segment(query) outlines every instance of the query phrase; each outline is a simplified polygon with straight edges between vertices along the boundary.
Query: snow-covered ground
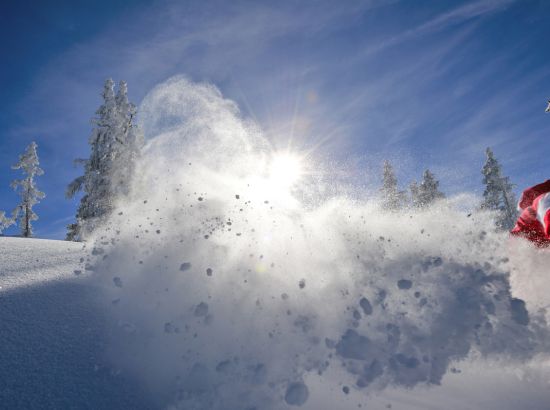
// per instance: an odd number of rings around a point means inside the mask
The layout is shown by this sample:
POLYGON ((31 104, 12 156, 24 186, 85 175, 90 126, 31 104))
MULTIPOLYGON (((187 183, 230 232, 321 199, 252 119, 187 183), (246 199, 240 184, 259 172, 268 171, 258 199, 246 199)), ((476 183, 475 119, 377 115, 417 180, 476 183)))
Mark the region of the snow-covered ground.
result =
POLYGON ((105 360, 106 344, 109 321, 95 305, 95 288, 90 285, 81 259, 86 257, 81 244, 59 241, 0 237, 0 409, 127 409, 154 408, 140 386, 127 375, 120 374, 105 360))
MULTIPOLYGON (((98 304, 96 287, 90 280, 90 273, 84 270, 87 254, 81 244, 59 241, 12 238, 0 238, 0 363, 0 408, 13 409, 58 409, 62 408, 117 409, 162 408, 170 404, 171 398, 159 396, 138 382, 131 373, 121 372, 109 359, 110 329, 114 326, 98 304)), ((479 359, 464 361, 453 365, 453 371, 446 374, 440 387, 392 388, 368 394, 360 390, 351 389, 347 395, 343 390, 344 385, 332 384, 322 377, 307 375, 310 396, 303 409, 343 409, 352 408, 417 410, 445 408, 451 410, 481 409, 510 410, 525 409, 548 410, 550 401, 548 364, 532 362, 522 364, 479 359)), ((282 400, 279 408, 289 408, 282 400)))

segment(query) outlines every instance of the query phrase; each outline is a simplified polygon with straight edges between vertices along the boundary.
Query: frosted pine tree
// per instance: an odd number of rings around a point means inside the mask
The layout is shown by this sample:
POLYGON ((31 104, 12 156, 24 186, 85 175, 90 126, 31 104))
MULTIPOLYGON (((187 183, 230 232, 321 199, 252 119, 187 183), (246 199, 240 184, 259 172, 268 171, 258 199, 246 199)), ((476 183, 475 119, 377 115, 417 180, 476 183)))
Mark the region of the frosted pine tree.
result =
POLYGON ((11 168, 14 169, 21 169, 24 175, 23 179, 14 180, 11 185, 14 190, 18 191, 21 198, 21 202, 16 208, 13 219, 18 218, 22 236, 27 237, 31 237, 33 233, 32 228, 32 221, 39 219, 33 210, 34 205, 39 204, 39 200, 44 198, 45 194, 36 188, 34 178, 44 174, 43 170, 39 166, 39 161, 37 153, 37 145, 33 141, 27 148, 24 154, 20 155, 18 163, 11 168))
POLYGON ((82 240, 88 235, 109 216, 113 209, 117 200, 128 194, 130 183, 135 167, 135 163, 142 145, 142 139, 134 121, 136 107, 127 100, 127 83, 121 82, 116 97, 114 90, 114 82, 109 78, 105 83, 103 94, 103 103, 97 111, 96 116, 92 121, 95 126, 89 139, 91 150, 90 157, 86 159, 79 159, 74 162, 84 165, 84 175, 77 178, 69 185, 66 194, 68 198, 73 198, 80 190, 84 192, 76 216, 76 222, 68 226, 67 240, 82 240))
POLYGON ((413 206, 420 208, 427 207, 436 201, 445 197, 445 196, 439 189, 439 182, 431 171, 426 170, 423 175, 423 179, 419 186, 416 182, 412 183, 410 187, 413 206))
POLYGON ((88 141, 91 147, 91 153, 89 159, 76 159, 74 163, 84 165, 84 175, 77 178, 68 186, 66 196, 71 199, 78 191, 85 191, 76 214, 76 222, 68 226, 67 240, 81 240, 83 236, 92 231, 96 224, 109 213, 112 207, 112 199, 110 193, 110 163, 111 155, 109 151, 117 128, 117 114, 114 90, 114 82, 110 78, 105 82, 103 94, 103 103, 96 112, 96 117, 91 121, 95 126, 88 141))
POLYGON ((397 210, 403 207, 406 201, 405 193, 398 190, 398 183, 392 166, 389 161, 385 161, 383 167, 382 187, 380 190, 382 209, 393 211, 397 210))
POLYGON ((136 106, 128 101, 127 88, 127 83, 124 81, 120 81, 116 98, 116 104, 119 117, 119 129, 117 133, 117 140, 114 146, 116 161, 113 174, 113 188, 117 194, 128 195, 131 180, 135 172, 136 163, 140 156, 144 142, 142 134, 140 130, 134 122, 137 111, 136 106))
POLYGON ((487 158, 485 164, 482 169, 483 181, 485 188, 483 195, 483 201, 481 205, 482 209, 497 211, 496 226, 502 229, 509 230, 514 226, 517 217, 516 204, 516 198, 513 192, 513 186, 510 182, 508 177, 502 176, 501 166, 489 147, 486 151, 487 158))

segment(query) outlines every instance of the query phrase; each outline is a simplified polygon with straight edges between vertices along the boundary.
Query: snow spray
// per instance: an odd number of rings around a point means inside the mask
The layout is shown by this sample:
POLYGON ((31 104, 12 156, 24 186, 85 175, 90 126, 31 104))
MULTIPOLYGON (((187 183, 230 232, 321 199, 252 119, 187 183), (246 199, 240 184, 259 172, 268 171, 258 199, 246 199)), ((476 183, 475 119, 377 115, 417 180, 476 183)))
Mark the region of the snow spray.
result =
POLYGON ((120 205, 107 225, 96 237, 96 276, 103 289, 104 303, 117 325, 113 335, 113 362, 140 378, 166 407, 188 409, 274 409, 313 405, 312 391, 318 384, 367 393, 391 386, 413 387, 419 384, 439 384, 451 365, 473 354, 489 357, 504 357, 509 361, 524 361, 549 352, 544 303, 549 256, 539 252, 530 273, 524 267, 536 250, 521 248, 518 255, 508 255, 507 235, 496 232, 488 215, 464 213, 456 203, 460 198, 446 200, 425 211, 382 212, 374 201, 357 201, 344 196, 333 196, 308 204, 298 192, 308 186, 307 174, 294 186, 273 184, 268 173, 274 154, 257 124, 242 118, 235 103, 224 98, 215 86, 194 83, 177 76, 154 88, 140 106, 142 126, 148 141, 132 189, 132 199, 120 205), (521 286, 532 273, 536 282, 521 286))

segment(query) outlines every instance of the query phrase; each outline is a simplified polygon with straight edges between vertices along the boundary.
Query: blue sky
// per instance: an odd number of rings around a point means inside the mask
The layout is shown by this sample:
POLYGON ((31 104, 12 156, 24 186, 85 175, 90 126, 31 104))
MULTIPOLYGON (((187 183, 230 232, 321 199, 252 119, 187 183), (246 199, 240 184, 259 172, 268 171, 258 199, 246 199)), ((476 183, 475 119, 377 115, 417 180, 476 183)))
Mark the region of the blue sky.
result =
POLYGON ((286 146, 291 135, 297 149, 315 148, 317 155, 345 165, 352 179, 372 188, 378 184, 380 163, 385 157, 393 161, 403 188, 428 167, 440 177, 443 191, 454 193, 466 190, 482 193, 480 172, 486 146, 491 146, 518 189, 549 178, 550 138, 550 114, 543 113, 550 93, 550 2, 529 0, 419 1, 153 1, 7 1, 0 12, 0 82, 3 96, 0 109, 0 210, 11 210, 18 201, 8 184, 18 174, 10 168, 30 141, 36 140, 45 174, 37 182, 48 197, 35 208, 41 219, 35 223, 36 236, 62 238, 78 203, 64 199, 65 186, 81 171, 72 166, 72 159, 88 155, 87 140, 91 130, 90 119, 100 103, 100 94, 105 77, 128 81, 130 98, 137 104, 154 85, 176 74, 185 74, 195 81, 209 81, 218 86, 226 97, 236 100, 245 115, 257 119, 275 146, 286 146))

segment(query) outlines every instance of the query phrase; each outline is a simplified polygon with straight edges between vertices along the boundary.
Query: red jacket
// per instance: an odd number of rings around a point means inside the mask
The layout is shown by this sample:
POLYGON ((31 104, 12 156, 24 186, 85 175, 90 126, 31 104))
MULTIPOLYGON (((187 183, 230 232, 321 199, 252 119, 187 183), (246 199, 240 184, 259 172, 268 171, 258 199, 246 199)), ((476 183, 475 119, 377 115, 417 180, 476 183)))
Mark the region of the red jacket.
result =
POLYGON ((525 190, 519 202, 518 207, 521 213, 514 227, 511 232, 514 235, 523 237, 533 242, 539 246, 545 247, 550 245, 550 180, 525 190))

